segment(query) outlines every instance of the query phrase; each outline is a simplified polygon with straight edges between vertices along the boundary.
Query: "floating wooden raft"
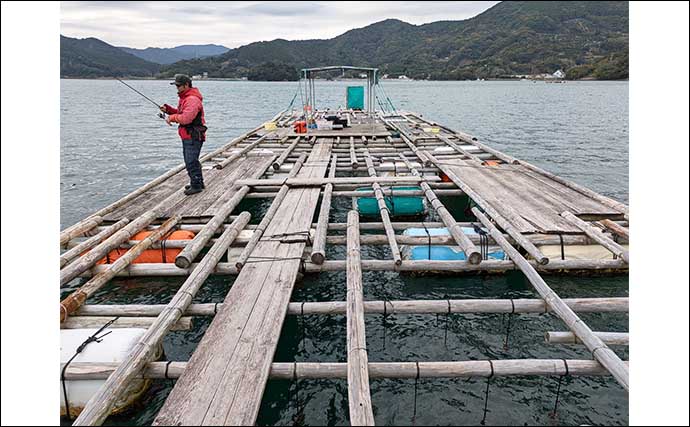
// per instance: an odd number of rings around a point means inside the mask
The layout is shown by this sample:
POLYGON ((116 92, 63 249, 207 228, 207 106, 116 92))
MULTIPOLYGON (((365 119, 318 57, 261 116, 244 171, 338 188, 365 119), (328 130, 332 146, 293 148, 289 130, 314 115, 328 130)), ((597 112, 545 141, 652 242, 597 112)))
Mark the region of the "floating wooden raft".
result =
POLYGON ((76 364, 65 371, 68 379, 108 378, 84 409, 74 425, 101 425, 130 380, 137 378, 178 378, 174 387, 153 423, 157 425, 254 425, 268 378, 347 378, 351 422, 371 426, 376 402, 369 393, 369 378, 401 378, 521 375, 611 375, 628 390, 628 365, 607 346, 627 343, 627 336, 591 330, 576 314, 583 312, 628 312, 628 298, 561 299, 539 274, 544 272, 565 273, 576 271, 628 272, 628 207, 496 150, 469 136, 407 112, 388 116, 347 111, 351 126, 341 131, 318 131, 296 136, 291 128, 298 115, 284 111, 273 118, 278 129, 266 132, 260 126, 202 157, 207 190, 187 198, 180 193, 188 178, 181 165, 60 233, 61 246, 70 250, 61 257, 61 281, 65 284, 77 276, 94 278, 61 305, 62 327, 98 326, 119 315, 114 327, 134 324, 149 330, 122 364, 76 364), (581 343, 592 352, 592 360, 522 360, 373 363, 368 361, 363 316, 384 313, 538 313, 558 315, 568 332, 544 331, 549 342, 581 343), (457 300, 363 301, 362 271, 435 272, 499 272, 521 269, 542 299, 526 300, 457 300), (286 314, 347 315, 347 363, 275 363, 273 359, 286 314), (187 276, 185 283, 168 304, 101 306, 83 304, 87 296, 116 276, 170 276, 187 276), (190 360, 161 367, 151 352, 173 328, 190 327, 191 316, 214 316, 190 360), (347 271, 347 301, 290 302, 291 294, 299 274, 338 270, 347 271), (383 198, 391 196, 391 185, 420 185, 404 194, 425 197, 443 222, 396 222, 389 214, 383 198), (376 197, 383 221, 376 223, 359 223, 357 211, 349 211, 347 224, 329 222, 333 198, 376 197), (446 245, 465 252, 469 261, 416 261, 401 259, 399 245, 446 245), (210 274, 238 275, 224 300, 206 304, 191 304, 193 298, 210 274), (550 259, 542 253, 542 245, 561 245, 562 251, 580 244, 608 252, 608 259, 574 259, 564 256, 550 259), (467 194, 474 202, 475 222, 457 222, 439 197, 467 194), (174 264, 130 264, 142 250, 166 247, 184 248, 174 264), (272 198, 271 206, 257 225, 249 225, 249 213, 234 212, 243 198, 272 198), (391 259, 361 259, 360 246, 388 245, 391 259), (193 241, 153 241, 176 227, 197 233, 193 241), (448 236, 407 236, 398 232, 413 227, 427 229, 444 227, 451 231, 448 236), (477 247, 482 241, 502 247, 508 259, 490 261, 477 247), (115 247, 129 252, 112 265, 94 265, 97 260, 115 247), (328 245, 347 245, 346 259, 328 259, 328 245), (142 229, 158 230, 143 243, 128 240, 142 229), (463 234, 462 228, 477 225, 488 231, 487 237, 463 234), (379 234, 359 233, 369 229, 379 234), (450 179, 441 182, 441 173, 450 179))

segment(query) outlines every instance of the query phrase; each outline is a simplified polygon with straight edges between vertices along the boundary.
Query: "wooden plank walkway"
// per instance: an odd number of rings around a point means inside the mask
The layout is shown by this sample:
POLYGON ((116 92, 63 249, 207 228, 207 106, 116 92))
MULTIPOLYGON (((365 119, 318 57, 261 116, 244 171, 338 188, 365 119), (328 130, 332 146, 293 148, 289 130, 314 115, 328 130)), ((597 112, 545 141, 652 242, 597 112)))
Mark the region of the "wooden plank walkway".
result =
MULTIPOLYGON (((164 214, 166 218, 173 212, 177 213, 184 217, 200 217, 213 216, 217 211, 235 192, 230 190, 235 182, 240 179, 258 178, 267 170, 274 156, 262 154, 245 157, 235 161, 233 166, 220 169, 203 170, 206 188, 203 192, 185 198, 177 204, 170 206, 164 214)), ((184 169, 173 176, 152 188, 105 216, 104 221, 119 221, 122 217, 135 218, 145 212, 149 207, 158 203, 189 183, 188 173, 184 169)), ((208 162, 205 162, 201 165, 206 166, 208 162)))
MULTIPOLYGON (((398 271, 489 271, 521 268, 544 299, 538 311, 553 310, 627 390, 627 367, 569 310, 536 271, 577 269, 600 270, 627 268, 628 252, 608 231, 628 241, 627 207, 477 142, 474 138, 410 114, 380 119, 349 111, 353 126, 339 131, 316 131, 295 139, 290 122, 299 116, 290 116, 274 131, 263 133, 260 126, 203 157, 206 191, 190 197, 176 197, 187 180, 186 171, 179 166, 60 234, 62 244, 75 246, 74 238, 91 236, 127 215, 131 222, 119 239, 72 261, 92 265, 110 245, 132 245, 123 241, 158 218, 187 217, 184 226, 205 230, 208 239, 231 212, 230 206, 244 197, 273 197, 271 207, 259 226, 247 226, 249 213, 241 214, 235 231, 253 230, 252 238, 237 239, 238 246, 245 245, 239 258, 224 249, 218 251, 229 254, 227 262, 210 256, 220 239, 199 263, 192 263, 199 252, 190 255, 191 270, 161 263, 128 266, 117 275, 192 275, 196 284, 192 294, 180 289, 186 302, 175 310, 174 316, 193 315, 184 311, 204 280, 199 273, 239 274, 223 303, 206 304, 206 315, 216 315, 190 360, 177 370, 178 381, 154 421, 154 425, 254 425, 267 381, 276 365, 290 365, 278 378, 333 378, 333 366, 321 363, 309 364, 316 370, 309 374, 304 365, 272 363, 285 318, 305 303, 289 302, 299 272, 347 270, 347 301, 314 303, 318 314, 338 312, 347 316, 347 364, 342 364, 338 377, 347 378, 350 421, 353 425, 374 425, 369 378, 415 378, 457 374, 459 367, 444 371, 444 362, 405 362, 390 364, 382 371, 367 360, 364 316, 373 305, 397 311, 401 306, 363 301, 361 270, 398 271), (357 212, 349 212, 347 225, 328 223, 328 210, 319 220, 321 235, 323 260, 318 265, 305 262, 304 255, 320 195, 324 190, 324 204, 332 197, 356 197, 355 187, 379 188, 379 184, 419 182, 429 200, 436 198, 434 192, 456 185, 485 209, 472 211, 513 261, 484 260, 475 266, 463 261, 405 261, 361 260, 360 244, 415 244, 392 230, 432 225, 427 222, 392 223, 382 218, 383 223, 363 223, 361 229, 386 230, 386 234, 360 236, 357 212), (531 240, 556 242, 559 236, 544 236, 540 233, 577 234, 565 238, 566 245, 593 240, 608 249, 617 260, 554 260, 547 266, 528 261, 511 245, 522 246, 535 260, 547 259, 531 240), (326 244, 347 244, 348 260, 325 260, 326 244), (439 184, 438 170, 446 173, 454 183, 439 184), (347 236, 328 235, 327 230, 347 231, 347 236), (206 225, 203 217, 218 216, 217 221, 206 225), (355 167, 365 161, 367 169, 356 171, 355 167), (382 176, 392 171, 396 176, 382 176)), ((74 425, 93 425, 102 423, 130 380, 141 374, 150 355, 135 349, 129 356, 131 362, 121 365, 89 404, 74 425)), ((446 300, 406 302, 402 310, 410 313, 449 311, 458 312, 463 304, 446 300)), ((548 369, 533 370, 535 361, 507 361, 520 369, 513 372, 538 375, 562 375, 572 367, 550 364, 548 369)), ((151 326, 151 349, 167 334, 168 327, 151 326)), ((459 230, 459 226, 449 213, 440 225, 459 230)), ((498 312, 520 312, 511 299, 498 312)), ((490 362, 472 361, 483 364, 484 377, 494 373, 490 362)), ((446 208, 438 199, 432 206, 439 212, 446 208)), ((464 247, 458 238, 442 243, 464 247)), ((463 312, 478 311, 473 302, 463 312)), ((199 240, 198 249, 213 242, 199 240)), ((111 267, 95 266, 92 273, 111 267)), ((136 310, 127 315, 139 321, 136 310)), ((104 323, 106 316, 89 320, 104 323)))
MULTIPOLYGON (((176 384, 154 422, 154 425, 253 425, 256 419, 293 288, 300 266, 307 239, 298 239, 310 227, 320 194, 320 187, 310 188, 291 188, 254 251, 253 256, 241 271, 224 301, 224 308, 218 312, 190 360, 187 368, 176 384)), ((301 178, 325 177, 332 144, 316 144, 303 168, 297 176, 301 178)))
POLYGON ((486 166, 473 161, 446 158, 442 161, 441 168, 447 168, 462 179, 464 183, 477 193, 507 219, 521 233, 578 234, 582 231, 559 215, 567 210, 577 215, 595 215, 603 218, 620 216, 624 213, 614 209, 577 191, 528 169, 524 166, 504 163, 494 166, 486 166), (518 213, 519 217, 512 216, 509 211, 518 213))

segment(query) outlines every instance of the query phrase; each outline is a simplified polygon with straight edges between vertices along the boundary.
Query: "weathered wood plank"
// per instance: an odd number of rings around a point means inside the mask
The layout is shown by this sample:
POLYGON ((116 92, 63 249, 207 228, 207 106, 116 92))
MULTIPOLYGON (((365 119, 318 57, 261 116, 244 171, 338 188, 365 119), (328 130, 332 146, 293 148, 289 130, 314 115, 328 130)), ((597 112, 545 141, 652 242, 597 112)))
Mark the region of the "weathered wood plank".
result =
MULTIPOLYGON (((256 417, 294 284, 301 262, 301 257, 306 245, 306 236, 302 233, 311 226, 320 192, 319 188, 290 188, 261 239, 236 279, 224 302, 224 307, 219 310, 191 358, 187 369, 177 383, 154 422, 155 425, 253 425, 256 417), (284 240, 277 236, 289 237, 284 240)), ((331 144, 318 142, 297 177, 310 179, 325 176, 331 144)))
POLYGON ((357 211, 348 212, 347 249, 347 346, 348 394, 350 423, 355 426, 366 425, 374 425, 373 412, 370 393, 364 315, 361 260, 359 238, 359 215, 357 211))

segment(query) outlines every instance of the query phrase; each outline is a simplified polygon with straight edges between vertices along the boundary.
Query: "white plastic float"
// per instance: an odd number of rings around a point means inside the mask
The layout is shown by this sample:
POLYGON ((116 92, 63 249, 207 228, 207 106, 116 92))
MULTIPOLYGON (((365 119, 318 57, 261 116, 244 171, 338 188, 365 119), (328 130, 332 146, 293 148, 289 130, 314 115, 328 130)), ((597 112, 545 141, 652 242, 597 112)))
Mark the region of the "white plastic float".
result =
MULTIPOLYGON (((145 333, 147 329, 137 328, 111 328, 98 333, 102 337, 100 342, 91 342, 85 348, 72 362, 121 363, 127 355, 145 333)), ((74 419, 79 415, 88 401, 100 388, 106 380, 65 380, 70 416, 74 419)), ((65 365, 74 355, 79 346, 91 336, 99 330, 96 329, 61 329, 60 345, 60 374, 65 365)), ((118 413, 125 409, 137 400, 149 386, 150 380, 139 379, 132 381, 121 399, 116 402, 111 413, 118 413)), ((66 416, 65 402, 62 384, 60 384, 60 416, 66 416)), ((158 356, 163 353, 160 348, 158 356)))

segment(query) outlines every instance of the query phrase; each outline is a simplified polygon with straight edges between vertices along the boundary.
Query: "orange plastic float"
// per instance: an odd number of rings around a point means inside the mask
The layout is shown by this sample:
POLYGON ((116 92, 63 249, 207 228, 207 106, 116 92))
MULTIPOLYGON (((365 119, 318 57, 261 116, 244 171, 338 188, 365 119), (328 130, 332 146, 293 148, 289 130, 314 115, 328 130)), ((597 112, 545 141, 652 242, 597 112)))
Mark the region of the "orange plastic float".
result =
MULTIPOLYGON (((132 263, 174 263, 176 257, 182 250, 182 248, 166 248, 162 244, 160 249, 146 249, 141 255, 135 259, 132 263)), ((164 241, 171 240, 192 240, 195 235, 193 232, 185 230, 176 230, 165 237, 164 241)), ((107 256, 97 262, 97 264, 111 264, 127 252, 128 249, 116 248, 110 252, 107 256)), ((130 240, 137 241, 141 241, 151 234, 151 231, 142 231, 133 236, 130 240)))

